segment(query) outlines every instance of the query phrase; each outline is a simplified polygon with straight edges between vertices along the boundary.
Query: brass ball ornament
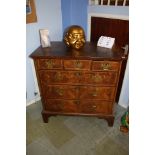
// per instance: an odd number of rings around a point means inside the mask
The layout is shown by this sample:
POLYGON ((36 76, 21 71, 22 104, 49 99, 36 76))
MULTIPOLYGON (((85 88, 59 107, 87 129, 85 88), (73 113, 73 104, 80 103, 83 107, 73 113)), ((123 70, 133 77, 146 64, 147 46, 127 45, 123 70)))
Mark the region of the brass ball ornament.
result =
POLYGON ((85 40, 85 35, 84 31, 82 27, 77 25, 73 25, 69 27, 65 32, 64 36, 64 40, 65 44, 69 47, 77 50, 81 49, 84 45, 86 41, 85 40))

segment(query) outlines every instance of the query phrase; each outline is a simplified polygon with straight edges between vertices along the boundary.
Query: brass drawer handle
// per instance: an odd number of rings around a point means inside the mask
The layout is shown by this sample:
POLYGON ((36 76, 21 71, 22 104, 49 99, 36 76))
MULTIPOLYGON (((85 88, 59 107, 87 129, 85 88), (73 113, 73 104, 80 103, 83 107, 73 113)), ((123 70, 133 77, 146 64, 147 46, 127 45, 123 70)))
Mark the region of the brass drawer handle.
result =
POLYGON ((60 88, 57 88, 54 90, 58 95, 63 96, 64 90, 60 88))
POLYGON ((109 70, 111 67, 112 66, 108 63, 105 63, 101 64, 101 69, 104 70, 109 70))
POLYGON ((82 68, 82 63, 78 60, 76 61, 75 62, 75 68, 82 68))
POLYGON ((49 60, 44 63, 46 64, 48 69, 53 68, 54 63, 55 64, 52 60, 49 60))

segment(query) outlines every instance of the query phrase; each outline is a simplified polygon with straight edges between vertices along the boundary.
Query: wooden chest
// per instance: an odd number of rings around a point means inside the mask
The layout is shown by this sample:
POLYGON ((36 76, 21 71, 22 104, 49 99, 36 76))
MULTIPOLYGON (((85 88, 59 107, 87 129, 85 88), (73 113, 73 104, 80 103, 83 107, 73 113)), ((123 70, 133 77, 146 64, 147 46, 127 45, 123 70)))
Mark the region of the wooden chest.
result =
POLYGON ((48 117, 54 115, 76 115, 91 116, 95 116, 106 119, 108 121, 108 125, 112 127, 114 120, 113 110, 114 106, 116 93, 118 84, 122 61, 124 56, 122 50, 116 47, 112 49, 97 47, 96 43, 86 42, 85 46, 81 50, 77 51, 72 49, 67 48, 63 42, 51 42, 51 48, 44 48, 44 49, 40 47, 33 52, 30 56, 34 61, 38 82, 42 101, 43 107, 42 115, 44 122, 48 123, 48 117))

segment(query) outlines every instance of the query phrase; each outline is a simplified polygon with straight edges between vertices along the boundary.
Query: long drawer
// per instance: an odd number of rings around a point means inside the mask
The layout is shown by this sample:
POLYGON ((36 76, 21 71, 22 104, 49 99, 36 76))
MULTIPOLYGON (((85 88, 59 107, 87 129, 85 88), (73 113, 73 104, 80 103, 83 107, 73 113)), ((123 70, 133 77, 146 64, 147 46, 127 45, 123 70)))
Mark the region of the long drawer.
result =
POLYGON ((42 70, 38 72, 42 83, 44 83, 48 85, 55 84, 89 84, 101 84, 107 86, 107 85, 112 86, 114 86, 116 84, 117 80, 117 72, 89 72, 71 71, 56 71, 46 70, 42 70))
POLYGON ((111 101, 113 100, 115 91, 115 87, 110 87, 92 86, 79 86, 61 85, 44 85, 43 92, 43 94, 47 97, 45 98, 52 99, 100 99, 104 100, 111 101))
POLYGON ((111 114, 112 112, 112 102, 109 102, 101 100, 59 100, 47 99, 44 105, 45 106, 45 110, 48 110, 54 112, 72 113, 76 113, 93 114, 99 113, 104 114, 111 114))

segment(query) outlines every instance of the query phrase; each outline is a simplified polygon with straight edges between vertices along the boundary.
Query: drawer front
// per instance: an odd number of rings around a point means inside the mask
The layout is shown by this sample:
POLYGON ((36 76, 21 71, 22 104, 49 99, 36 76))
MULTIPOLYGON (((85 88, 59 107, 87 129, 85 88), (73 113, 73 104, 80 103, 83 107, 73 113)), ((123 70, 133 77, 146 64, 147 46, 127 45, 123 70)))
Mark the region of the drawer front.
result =
POLYGON ((98 84, 106 86, 115 86, 117 82, 117 72, 88 72, 90 73, 86 73, 84 74, 82 79, 84 80, 82 82, 86 84, 96 84, 94 85, 98 84))
POLYGON ((97 71, 118 71, 120 66, 120 63, 119 62, 111 61, 93 61, 92 66, 92 70, 97 71))
POLYGON ((81 72, 63 71, 55 71, 41 70, 40 72, 39 70, 39 75, 42 83, 49 84, 62 84, 60 83, 65 84, 78 84, 82 81, 82 77, 83 77, 81 72))
POLYGON ((61 59, 40 59, 37 61, 37 65, 38 69, 62 69, 63 68, 63 64, 61 59))
POLYGON ((64 60, 64 69, 69 70, 90 70, 91 62, 90 60, 64 60))
POLYGON ((79 93, 79 98, 82 99, 100 99, 110 101, 112 101, 114 98, 115 87, 105 87, 89 86, 83 86, 83 87, 81 86, 79 93))
POLYGON ((78 88, 77 90, 76 86, 59 85, 56 85, 50 86, 44 85, 43 88, 43 93, 46 98, 51 99, 74 99, 78 98, 78 88))
POLYGON ((78 108, 79 104, 78 106, 77 101, 73 100, 55 100, 49 99, 47 100, 46 101, 44 105, 45 109, 45 110, 49 110, 55 112, 60 112, 69 113, 73 113, 78 112, 78 108))
POLYGON ((59 83, 66 84, 64 83, 69 84, 101 84, 107 86, 105 85, 114 86, 116 84, 117 80, 117 72, 85 72, 75 71, 77 72, 71 71, 56 71, 42 70, 38 72, 42 83, 48 84, 61 84, 59 83))
POLYGON ((83 113, 90 113, 94 114, 92 113, 96 114, 94 113, 98 114, 96 113, 107 114, 112 114, 112 102, 108 102, 100 100, 99 101, 95 100, 83 100, 85 101, 81 101, 79 105, 80 107, 80 112, 83 113))
POLYGON ((84 101, 76 100, 61 100, 47 99, 44 105, 45 110, 48 110, 54 112, 72 113, 77 113, 94 114, 112 114, 112 102, 110 102, 99 100, 98 101, 94 100, 82 100, 84 101))

